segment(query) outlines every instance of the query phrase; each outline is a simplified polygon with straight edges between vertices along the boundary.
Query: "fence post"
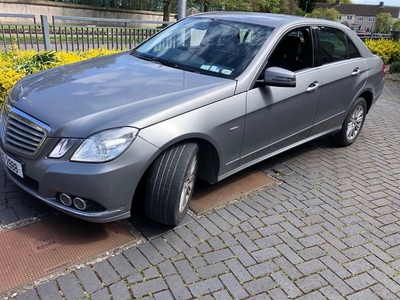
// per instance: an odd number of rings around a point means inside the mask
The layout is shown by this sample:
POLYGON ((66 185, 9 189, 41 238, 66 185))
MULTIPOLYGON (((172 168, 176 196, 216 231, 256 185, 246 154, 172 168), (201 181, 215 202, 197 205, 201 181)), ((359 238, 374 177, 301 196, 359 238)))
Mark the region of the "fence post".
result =
POLYGON ((46 15, 41 15, 42 31, 43 35, 44 43, 45 50, 51 50, 50 41, 50 34, 48 20, 46 15))

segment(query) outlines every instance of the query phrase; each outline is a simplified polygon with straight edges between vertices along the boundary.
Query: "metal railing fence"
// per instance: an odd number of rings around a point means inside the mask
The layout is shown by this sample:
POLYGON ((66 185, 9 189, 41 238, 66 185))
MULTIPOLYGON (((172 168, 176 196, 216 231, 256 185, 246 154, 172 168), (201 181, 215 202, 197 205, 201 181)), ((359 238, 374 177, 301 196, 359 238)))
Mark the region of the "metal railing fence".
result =
POLYGON ((7 24, 0 21, 0 50, 7 51, 11 49, 13 44, 17 45, 19 49, 28 50, 26 49, 43 50, 70 51, 94 49, 104 47, 108 49, 123 50, 132 48, 161 30, 162 26, 173 22, 153 21, 149 21, 124 19, 90 18, 80 17, 52 16, 52 24, 49 24, 47 16, 42 15, 40 24, 37 24, 36 19, 34 15, 9 14, 0 14, 0 18, 19 18, 30 21, 33 24, 7 24), (65 22, 78 22, 85 25, 56 25, 57 20, 62 20, 65 22), (105 26, 104 24, 110 24, 110 26, 105 26))
POLYGON ((39 36, 42 36, 42 26, 36 23, 36 15, 26 14, 8 14, 0 13, 0 18, 16 18, 24 20, 33 24, 5 24, 2 22, 0 22, 0 36, 1 44, 0 48, 7 50, 7 49, 11 48, 11 44, 14 43, 21 49, 34 49, 39 50, 39 36))
MULTIPOLYGON (((163 0, 47 0, 47 1, 67 3, 84 5, 98 7, 107 7, 124 9, 137 10, 155 11, 162 12, 163 10, 163 0)), ((178 0, 170 0, 170 11, 176 13, 178 10, 178 0)), ((195 0, 189 0, 189 5, 193 5, 196 3, 195 0)))

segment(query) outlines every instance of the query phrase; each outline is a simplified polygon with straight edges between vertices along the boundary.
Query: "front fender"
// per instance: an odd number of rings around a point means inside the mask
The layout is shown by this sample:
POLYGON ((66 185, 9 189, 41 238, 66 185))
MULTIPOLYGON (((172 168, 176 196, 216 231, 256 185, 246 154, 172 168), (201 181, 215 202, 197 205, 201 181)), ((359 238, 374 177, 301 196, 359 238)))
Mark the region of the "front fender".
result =
POLYGON ((174 144, 183 140, 194 139, 200 139, 205 140, 212 144, 218 153, 220 163, 219 170, 219 175, 223 174, 233 169, 238 166, 241 145, 244 131, 245 111, 246 94, 242 93, 210 104, 156 124, 143 129, 139 132, 139 136, 162 150, 167 148, 174 144))

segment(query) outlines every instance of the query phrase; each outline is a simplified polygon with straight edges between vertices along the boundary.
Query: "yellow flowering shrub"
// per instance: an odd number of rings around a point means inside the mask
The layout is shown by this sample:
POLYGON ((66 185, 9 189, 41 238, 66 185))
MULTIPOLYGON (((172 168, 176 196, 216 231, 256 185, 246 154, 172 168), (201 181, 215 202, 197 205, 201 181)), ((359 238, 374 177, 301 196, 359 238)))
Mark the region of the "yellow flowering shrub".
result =
POLYGON ((20 79, 27 75, 51 68, 88 59, 115 53, 120 52, 120 50, 109 50, 105 48, 95 49, 91 49, 87 51, 76 51, 72 52, 60 51, 62 52, 48 51, 21 50, 14 44, 11 50, 7 52, 0 51, 0 106, 9 91, 15 84, 20 79))
POLYGON ((13 87, 15 83, 23 77, 25 76, 25 73, 21 70, 16 70, 13 63, 2 58, 5 55, 1 55, 0 58, 0 66, 1 64, 0 71, 0 103, 3 103, 2 102, 9 90, 13 87))
POLYGON ((381 57, 382 57, 383 60, 385 64, 392 63, 400 60, 400 41, 399 41, 383 39, 376 40, 368 39, 364 41, 366 45, 370 50, 371 52, 381 57))
POLYGON ((109 50, 103 47, 99 49, 90 49, 87 51, 76 51, 72 52, 62 51, 57 53, 56 55, 59 61, 58 65, 64 65, 66 64, 78 62, 84 60, 115 53, 120 52, 119 50, 109 50))

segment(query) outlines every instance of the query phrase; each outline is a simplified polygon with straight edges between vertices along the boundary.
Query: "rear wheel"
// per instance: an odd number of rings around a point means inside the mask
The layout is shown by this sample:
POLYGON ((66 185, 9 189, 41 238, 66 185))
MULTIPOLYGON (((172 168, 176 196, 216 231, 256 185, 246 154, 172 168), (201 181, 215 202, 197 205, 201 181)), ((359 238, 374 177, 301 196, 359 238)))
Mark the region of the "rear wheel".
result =
POLYGON ((198 145, 195 143, 182 143, 173 146, 164 151, 154 162, 150 169, 149 175, 146 188, 145 203, 145 208, 147 216, 154 221, 169 225, 176 225, 182 221, 187 212, 195 184, 197 172, 198 160, 198 145))
POLYGON ((355 101, 350 110, 342 126, 342 129, 331 137, 333 142, 340 146, 348 146, 352 144, 357 138, 360 133, 364 123, 367 111, 367 105, 365 99, 360 97, 355 101))

